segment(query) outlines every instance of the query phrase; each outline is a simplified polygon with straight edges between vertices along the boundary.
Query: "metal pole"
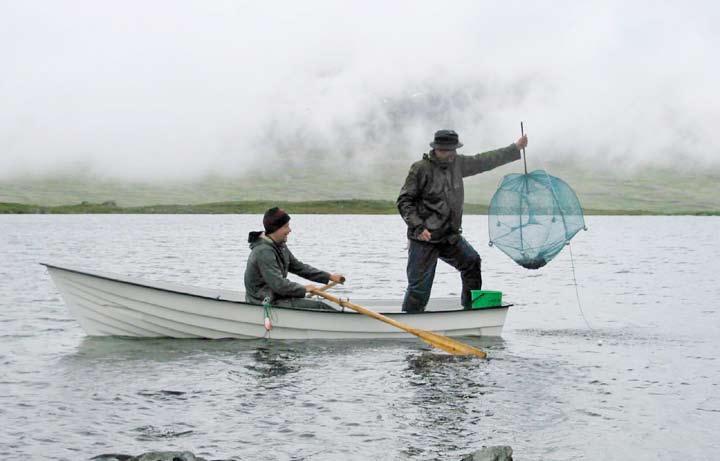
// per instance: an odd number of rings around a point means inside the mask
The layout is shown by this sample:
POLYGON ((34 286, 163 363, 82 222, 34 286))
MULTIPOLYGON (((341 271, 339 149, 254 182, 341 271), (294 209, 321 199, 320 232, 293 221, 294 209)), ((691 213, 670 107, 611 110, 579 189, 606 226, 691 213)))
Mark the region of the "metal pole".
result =
MULTIPOLYGON (((523 159, 525 163, 525 175, 523 178, 523 183, 525 191, 524 194, 519 196, 520 201, 519 206, 518 213, 519 225, 520 243, 521 253, 524 259, 525 258, 523 232, 523 209, 522 205, 524 196, 526 199, 528 190, 527 179, 527 168, 525 160, 525 150, 523 147, 522 151, 523 155, 523 159)), ((524 128, 522 120, 520 123, 521 127, 521 135, 524 136, 524 128)))
MULTIPOLYGON (((526 176, 527 174, 527 170, 526 157, 525 148, 523 147, 522 151, 524 163, 524 169, 526 176)), ((520 123, 521 129, 521 136, 524 136, 524 128, 522 120, 520 123)))

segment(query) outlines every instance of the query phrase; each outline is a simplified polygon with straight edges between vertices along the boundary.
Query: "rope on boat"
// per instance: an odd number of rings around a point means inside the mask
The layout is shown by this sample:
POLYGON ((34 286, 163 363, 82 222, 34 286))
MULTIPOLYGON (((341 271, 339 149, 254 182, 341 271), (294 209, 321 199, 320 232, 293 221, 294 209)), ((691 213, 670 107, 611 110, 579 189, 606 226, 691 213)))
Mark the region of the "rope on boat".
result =
POLYGON ((269 297, 265 297, 263 301, 264 326, 266 330, 265 337, 268 338, 273 327, 272 322, 277 319, 274 312, 273 312, 269 297))

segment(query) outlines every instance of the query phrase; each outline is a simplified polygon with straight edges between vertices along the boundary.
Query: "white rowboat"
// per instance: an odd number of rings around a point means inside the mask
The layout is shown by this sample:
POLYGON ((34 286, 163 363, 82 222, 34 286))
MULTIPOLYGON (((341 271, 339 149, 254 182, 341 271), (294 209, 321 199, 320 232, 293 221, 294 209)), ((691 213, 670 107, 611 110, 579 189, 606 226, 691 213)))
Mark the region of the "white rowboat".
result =
MULTIPOLYGON (((44 264, 71 313, 89 336, 104 336, 188 338, 231 338, 254 339, 268 336, 275 339, 383 339, 414 338, 414 336, 382 322, 350 310, 326 311, 279 307, 272 307, 273 328, 269 333, 264 329, 264 307, 245 303, 243 292, 224 290, 213 290, 164 282, 148 281, 115 274, 44 264)), ((425 312, 412 314, 399 312, 401 300, 353 299, 352 302, 369 308, 413 327, 449 336, 500 336, 509 305, 472 310, 461 310, 457 298, 436 298, 431 300, 425 312)))

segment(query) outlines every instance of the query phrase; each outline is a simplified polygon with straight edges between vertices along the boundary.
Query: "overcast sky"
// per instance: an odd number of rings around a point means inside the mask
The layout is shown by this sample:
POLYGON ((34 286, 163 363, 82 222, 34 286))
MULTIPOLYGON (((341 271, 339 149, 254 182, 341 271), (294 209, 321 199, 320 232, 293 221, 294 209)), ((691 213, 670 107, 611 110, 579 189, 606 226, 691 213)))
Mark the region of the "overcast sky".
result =
POLYGON ((720 142, 715 132, 720 120, 720 28, 712 22, 720 16, 719 2, 612 1, 356 1, 261 2, 257 1, 68 1, 0 0, 0 178, 79 169, 113 177, 149 179, 194 177, 210 173, 243 174, 258 168, 306 167, 321 163, 364 171, 382 167, 387 158, 410 162, 425 151, 435 129, 456 128, 466 146, 461 153, 473 153, 509 144, 519 136, 519 121, 524 119, 532 140, 527 153, 548 159, 570 157, 608 165, 623 159, 623 167, 652 163, 701 169, 720 166, 720 142))

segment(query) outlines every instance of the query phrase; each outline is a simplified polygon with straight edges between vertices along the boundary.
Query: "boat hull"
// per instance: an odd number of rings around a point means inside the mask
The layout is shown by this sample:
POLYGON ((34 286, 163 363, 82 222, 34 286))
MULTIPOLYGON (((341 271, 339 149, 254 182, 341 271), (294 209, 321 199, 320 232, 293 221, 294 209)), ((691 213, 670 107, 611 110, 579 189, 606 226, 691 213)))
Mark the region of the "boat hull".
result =
MULTIPOLYGON (((273 329, 269 332, 264 328, 264 307, 243 302, 243 293, 224 290, 216 290, 135 279, 115 274, 102 273, 46 264, 49 273, 71 313, 89 336, 114 336, 156 338, 238 338, 251 339, 267 337, 278 339, 386 339, 410 338, 414 336, 392 326, 353 311, 328 311, 275 307, 271 309, 273 329)), ((433 300, 430 306, 447 309, 411 314, 398 312, 401 301, 367 300, 352 299, 354 303, 365 306, 411 326, 449 336, 500 336, 509 306, 476 310, 451 309, 457 300, 433 300)))

